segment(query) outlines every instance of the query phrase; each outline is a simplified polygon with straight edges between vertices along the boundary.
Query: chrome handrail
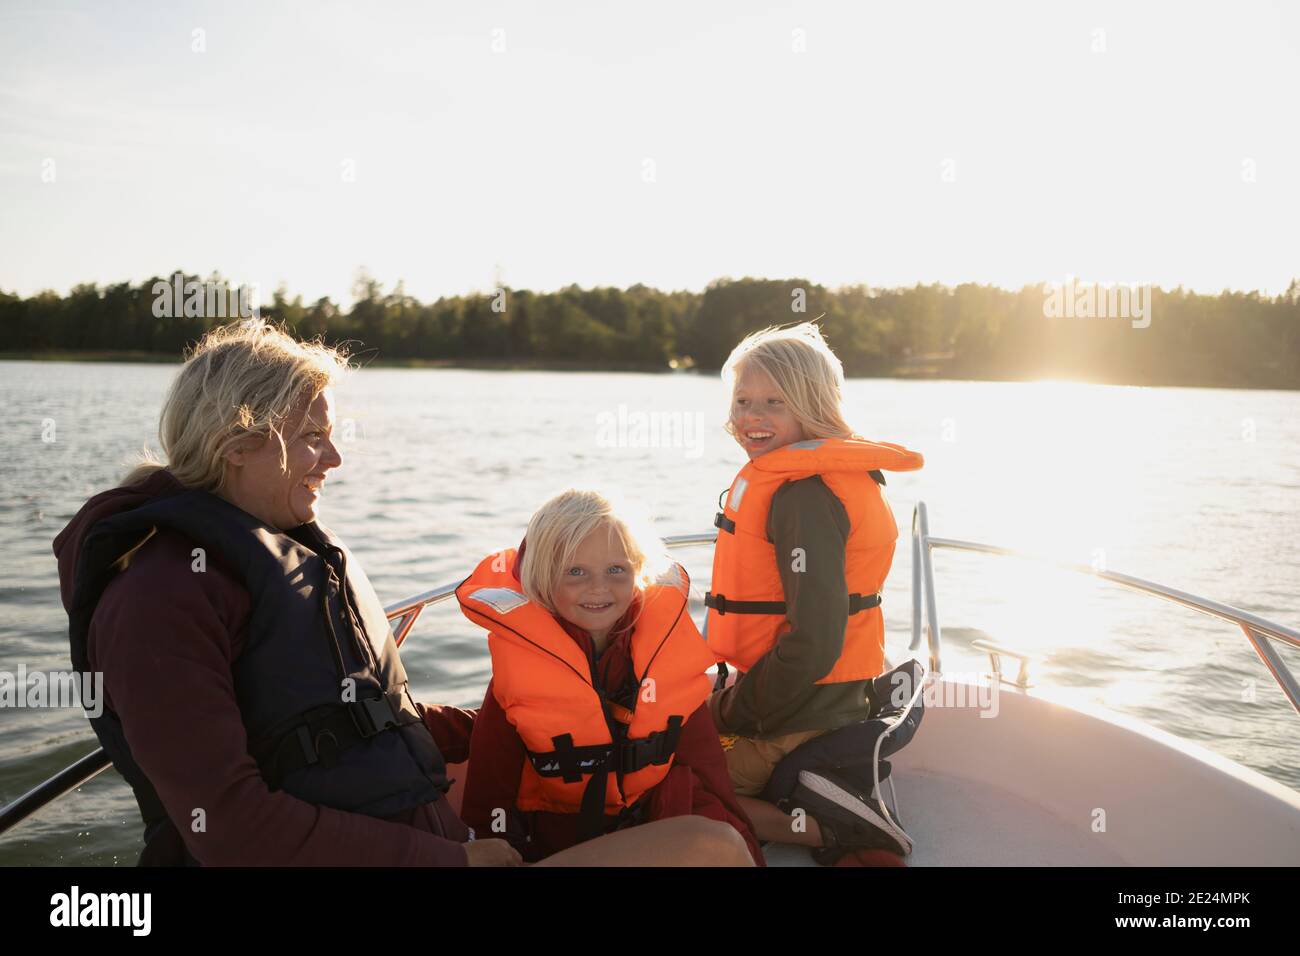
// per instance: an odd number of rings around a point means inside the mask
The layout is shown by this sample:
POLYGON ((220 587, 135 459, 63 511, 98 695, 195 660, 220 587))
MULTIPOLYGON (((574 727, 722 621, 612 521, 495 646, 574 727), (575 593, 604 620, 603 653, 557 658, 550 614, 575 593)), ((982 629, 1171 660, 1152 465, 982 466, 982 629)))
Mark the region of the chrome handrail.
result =
MULTIPOLYGON (((0 835, 51 802, 86 783, 111 766, 111 762, 103 748, 97 748, 0 809, 0 835)), ((461 582, 457 580, 385 606, 385 613, 392 625, 395 643, 401 646, 425 608, 451 598, 461 582)), ((663 540, 668 549, 714 543, 717 531, 702 533, 671 536, 663 540)))
POLYGON ((1295 709, 1300 713, 1300 686, 1270 641, 1275 640, 1300 649, 1300 632, 1228 605, 1136 577, 1020 550, 954 539, 932 537, 929 532, 928 512, 924 502, 917 502, 913 514, 913 620, 911 650, 919 650, 921 631, 920 610, 924 601, 932 673, 941 674, 941 631, 938 620, 931 552, 939 548, 1026 559, 1094 577, 1189 608, 1238 625, 1295 709))
POLYGON ((1004 655, 1018 659, 1020 663, 1016 678, 1011 685, 1023 689, 1027 689, 1032 686, 1029 677, 1029 662, 1032 656, 1027 653, 1006 647, 1000 644, 982 639, 978 639, 971 642, 971 646, 976 649, 985 651, 989 657, 993 676, 999 683, 1006 680, 1003 675, 1001 665, 1001 657, 1004 655))

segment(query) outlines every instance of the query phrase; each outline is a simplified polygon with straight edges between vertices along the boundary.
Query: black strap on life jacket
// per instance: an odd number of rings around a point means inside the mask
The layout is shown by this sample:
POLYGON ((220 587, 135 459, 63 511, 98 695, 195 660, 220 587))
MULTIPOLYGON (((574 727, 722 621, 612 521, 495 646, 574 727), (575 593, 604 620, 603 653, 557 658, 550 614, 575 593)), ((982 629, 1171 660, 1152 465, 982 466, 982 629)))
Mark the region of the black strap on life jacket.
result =
POLYGON ((849 596, 849 614, 851 615, 880 606, 882 602, 882 595, 879 593, 868 595, 863 595, 852 592, 849 596))
POLYGON ((730 488, 725 488, 718 496, 718 510, 714 520, 714 526, 728 533, 734 534, 736 526, 734 520, 726 518, 725 513, 725 507, 722 498, 729 493, 730 488))
POLYGON ((729 673, 729 669, 726 661, 719 661, 717 667, 717 674, 713 688, 715 692, 720 690, 725 689, 729 673))
POLYGON ((526 751, 538 776, 549 778, 561 777, 565 783, 580 782, 582 778, 602 769, 623 774, 633 773, 649 766, 668 763, 675 752, 683 722, 683 716, 674 715, 669 718, 665 729, 651 734, 644 738, 623 740, 617 747, 612 744, 574 746, 571 733, 552 737, 554 750, 547 752, 526 751))
POLYGON ((279 789, 284 779, 296 771, 312 766, 330 769, 337 764, 339 755, 381 733, 423 721, 407 689, 402 689, 380 697, 329 705, 295 716, 287 729, 278 730, 251 744, 250 749, 272 791, 279 789))
MULTIPOLYGON (((729 614, 766 614, 773 615, 786 613, 786 603, 782 601, 737 601, 728 599, 725 595, 708 592, 705 596, 705 607, 716 610, 719 615, 729 614)), ((852 592, 849 596, 849 615, 855 614, 879 606, 881 602, 881 594, 863 595, 852 592)))
POLYGON ((577 838, 580 843, 602 835, 605 831, 605 801, 609 772, 609 764, 603 764, 592 775, 585 788, 581 799, 577 825, 577 838))
POLYGON ((608 765, 613 749, 612 745, 592 745, 580 747, 574 746, 571 733, 552 737, 555 750, 548 752, 526 751, 538 776, 548 778, 561 777, 565 783, 574 783, 608 765))
POLYGON ((605 799, 609 775, 612 771, 620 776, 654 765, 666 764, 671 760, 680 737, 683 719, 680 715, 669 716, 666 728, 641 739, 622 739, 615 744, 575 746, 571 734, 556 735, 552 739, 555 750, 548 752, 526 751, 539 777, 560 777, 567 783, 578 783, 585 775, 591 775, 582 794, 578 816, 577 836, 580 843, 605 833, 605 799))
POLYGON ((724 595, 707 592, 705 598, 705 606, 716 611, 721 615, 729 613, 738 614, 784 614, 786 610, 786 601, 736 601, 730 600, 724 595))

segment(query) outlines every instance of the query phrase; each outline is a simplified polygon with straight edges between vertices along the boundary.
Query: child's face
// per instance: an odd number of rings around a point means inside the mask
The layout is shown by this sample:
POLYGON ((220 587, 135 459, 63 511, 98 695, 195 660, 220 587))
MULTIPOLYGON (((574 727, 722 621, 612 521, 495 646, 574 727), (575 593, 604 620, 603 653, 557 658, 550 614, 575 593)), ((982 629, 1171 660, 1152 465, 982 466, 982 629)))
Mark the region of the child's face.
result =
POLYGON ((569 566, 563 569, 554 596, 557 612, 564 619, 598 636, 604 636, 628 609, 635 590, 635 574, 633 566, 617 534, 604 527, 598 527, 584 538, 569 566))
POLYGON ((752 460, 768 452, 806 438, 801 427, 771 377, 760 368, 741 365, 737 372, 732 400, 731 421, 736 439, 752 460))

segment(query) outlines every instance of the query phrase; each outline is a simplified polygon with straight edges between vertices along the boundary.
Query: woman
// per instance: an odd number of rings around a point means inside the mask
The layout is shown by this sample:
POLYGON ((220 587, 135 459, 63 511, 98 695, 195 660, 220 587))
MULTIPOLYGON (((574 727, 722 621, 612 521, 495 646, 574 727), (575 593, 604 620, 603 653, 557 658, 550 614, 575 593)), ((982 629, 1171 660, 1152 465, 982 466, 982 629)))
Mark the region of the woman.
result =
MULTIPOLYGON (((104 672, 106 708, 92 725, 114 763, 132 786, 147 827, 141 863, 227 865, 518 865, 521 857, 502 839, 475 840, 446 800, 446 762, 465 759, 473 712, 415 704, 380 602, 359 565, 339 540, 316 521, 323 484, 342 459, 333 441, 333 385, 347 366, 344 356, 322 344, 304 343, 259 322, 217 328, 199 343, 175 379, 163 408, 159 433, 167 462, 147 462, 129 474, 122 487, 94 496, 55 541, 75 668, 104 672)), ((740 861, 743 853, 725 827, 710 820, 666 821, 657 845, 611 838, 557 863, 740 861)))

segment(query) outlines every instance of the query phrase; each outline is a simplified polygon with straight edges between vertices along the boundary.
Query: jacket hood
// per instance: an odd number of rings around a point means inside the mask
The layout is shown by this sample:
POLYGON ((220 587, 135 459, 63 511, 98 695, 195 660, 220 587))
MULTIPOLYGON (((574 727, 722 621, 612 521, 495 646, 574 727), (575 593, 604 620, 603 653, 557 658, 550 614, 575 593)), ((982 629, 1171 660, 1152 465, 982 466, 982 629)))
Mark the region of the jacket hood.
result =
POLYGON ((135 484, 106 490, 90 498, 53 541, 53 550, 57 559, 61 597, 65 610, 71 610, 75 573, 83 541, 96 524, 119 513, 143 506, 154 500, 180 493, 186 490, 167 470, 160 470, 135 484))

